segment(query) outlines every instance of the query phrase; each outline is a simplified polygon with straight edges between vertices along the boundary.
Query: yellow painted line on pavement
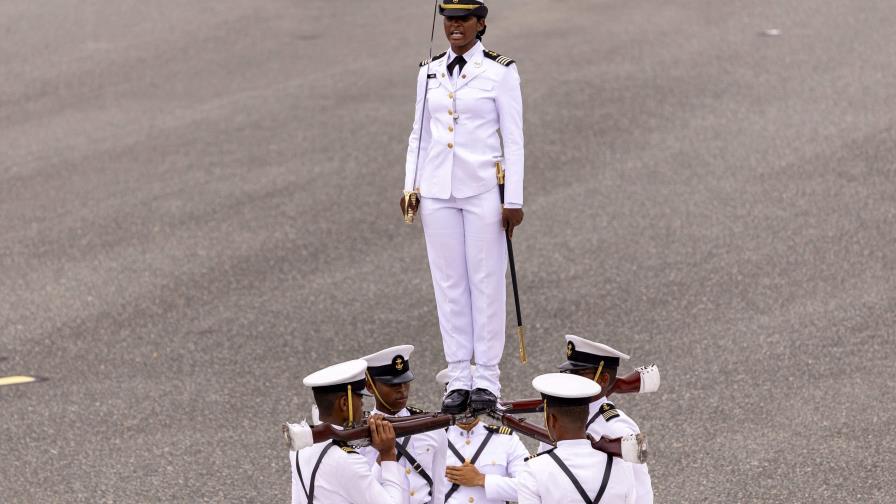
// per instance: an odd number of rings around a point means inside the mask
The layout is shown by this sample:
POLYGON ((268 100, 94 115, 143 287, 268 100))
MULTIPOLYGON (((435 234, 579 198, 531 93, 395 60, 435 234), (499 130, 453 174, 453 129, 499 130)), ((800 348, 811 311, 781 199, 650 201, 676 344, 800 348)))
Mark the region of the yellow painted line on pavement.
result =
POLYGON ((24 384, 33 382, 38 381, 38 378, 29 376, 7 376, 5 377, 0 377, 0 386, 9 385, 24 384))

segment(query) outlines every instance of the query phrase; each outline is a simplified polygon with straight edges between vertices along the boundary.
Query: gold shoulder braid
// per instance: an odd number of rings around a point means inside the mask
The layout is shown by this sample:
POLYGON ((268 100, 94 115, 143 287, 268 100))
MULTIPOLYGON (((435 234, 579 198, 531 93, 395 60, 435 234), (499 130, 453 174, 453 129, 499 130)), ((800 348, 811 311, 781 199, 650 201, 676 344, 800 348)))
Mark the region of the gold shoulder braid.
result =
POLYGON ((419 65, 420 67, 424 67, 428 65, 428 64, 437 60, 443 57, 447 54, 447 51, 446 51, 434 56, 430 59, 426 59, 420 62, 419 65))
POLYGON ((509 428, 505 426, 489 425, 485 425, 485 428, 489 431, 499 434, 507 435, 511 435, 513 431, 509 428))
POLYGON ((515 63, 515 61, 509 57, 503 56, 493 51, 489 50, 484 50, 483 53, 485 57, 494 61, 504 66, 509 66, 515 63))
POLYGON ((619 412, 616 408, 612 403, 606 402, 600 406, 600 413, 604 420, 608 422, 609 421, 620 416, 619 412))

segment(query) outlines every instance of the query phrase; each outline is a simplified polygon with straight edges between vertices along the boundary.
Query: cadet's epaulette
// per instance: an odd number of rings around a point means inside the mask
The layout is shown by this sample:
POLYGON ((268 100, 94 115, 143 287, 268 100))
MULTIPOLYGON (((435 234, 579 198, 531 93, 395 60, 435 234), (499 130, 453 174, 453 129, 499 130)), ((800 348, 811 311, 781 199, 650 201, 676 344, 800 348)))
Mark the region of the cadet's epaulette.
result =
POLYGON ((489 50, 483 50, 484 56, 504 66, 509 66, 515 63, 515 61, 509 57, 503 56, 493 51, 489 50))
POLYGON ((620 414, 614 405, 610 402, 606 402, 600 406, 600 413, 605 421, 609 421, 620 416, 620 414))
POLYGON ((406 406, 407 411, 413 415, 424 414, 427 412, 423 410, 422 409, 411 406, 406 406))
POLYGON ((334 440, 333 443, 346 453, 353 454, 358 454, 354 447, 344 442, 334 440))
POLYGON ((426 66, 430 63, 435 61, 443 57, 447 54, 447 51, 444 52, 434 56, 430 59, 426 59, 420 62, 419 66, 421 67, 425 67, 426 66))
POLYGON ((509 428, 505 426, 489 425, 485 425, 485 429, 495 433, 507 435, 511 435, 513 431, 509 428))
POLYGON ((549 449, 542 452, 537 453, 526 458, 525 461, 526 461, 530 460, 539 456, 550 452, 556 449, 556 447, 553 447, 549 449))

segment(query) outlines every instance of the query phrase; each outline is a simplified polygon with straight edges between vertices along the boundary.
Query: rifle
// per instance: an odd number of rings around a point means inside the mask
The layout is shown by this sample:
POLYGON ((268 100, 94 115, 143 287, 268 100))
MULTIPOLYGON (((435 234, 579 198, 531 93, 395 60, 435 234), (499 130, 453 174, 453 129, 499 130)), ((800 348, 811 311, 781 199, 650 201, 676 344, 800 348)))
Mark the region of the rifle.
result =
MULTIPOLYGON (((586 435, 593 449, 622 459, 630 463, 642 464, 646 462, 648 455, 646 434, 639 433, 613 439, 604 437, 596 440, 591 434, 586 435)), ((530 422, 525 419, 506 414, 499 413, 494 410, 488 414, 491 418, 500 421, 502 425, 516 432, 546 444, 552 445, 556 444, 546 429, 530 422)))
MULTIPOLYGON (((660 383, 660 376, 658 367, 654 364, 637 368, 634 372, 617 378, 613 385, 607 390, 605 396, 609 396, 614 393, 647 393, 656 391, 660 383)), ((523 399, 523 400, 499 402, 496 410, 501 413, 512 414, 521 414, 536 413, 542 411, 543 399, 523 399)))
MULTIPOLYGON (((366 446, 370 439, 370 430, 365 420, 360 426, 342 430, 336 429, 332 424, 324 423, 311 427, 304 421, 297 424, 284 423, 281 428, 288 448, 296 451, 324 441, 333 440, 358 446, 366 446)), ((430 413, 405 417, 384 417, 392 424, 397 438, 445 428, 456 423, 455 416, 442 413, 430 413)))

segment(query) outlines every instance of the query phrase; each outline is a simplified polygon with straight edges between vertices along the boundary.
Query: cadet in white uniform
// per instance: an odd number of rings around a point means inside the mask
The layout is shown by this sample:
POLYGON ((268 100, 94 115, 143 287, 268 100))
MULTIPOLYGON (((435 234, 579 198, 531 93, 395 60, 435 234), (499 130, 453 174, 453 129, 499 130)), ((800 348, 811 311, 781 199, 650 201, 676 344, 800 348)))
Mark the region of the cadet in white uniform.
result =
MULTIPOLYGON (((440 429, 397 439, 396 446, 398 462, 408 479, 410 504, 421 504, 425 503, 442 504, 447 487, 444 478, 447 443, 445 431, 440 429)), ((414 378, 410 365, 409 357, 414 349, 413 345, 402 345, 385 349, 362 358, 367 362, 367 389, 375 398, 377 407, 370 413, 401 417, 425 412, 408 405, 411 383, 414 378)), ((376 450, 368 447, 359 449, 372 465, 375 464, 378 454, 376 450)))
POLYGON ((591 380, 571 374, 553 373, 536 377, 532 383, 545 401, 545 421, 547 429, 557 446, 529 459, 526 470, 518 478, 519 504, 569 504, 574 503, 631 504, 635 502, 636 491, 630 464, 626 464, 620 459, 593 449, 586 435, 585 424, 587 420, 588 404, 592 397, 600 393, 601 387, 591 380))
MULTIPOLYGON (((484 504, 501 504, 507 501, 516 501, 518 497, 516 476, 525 469, 525 462, 529 455, 527 450, 517 435, 505 427, 484 424, 474 417, 470 423, 459 423, 447 429, 448 443, 449 450, 445 480, 448 490, 445 496, 445 504, 477 503, 484 504)), ((451 374, 445 369, 436 376, 437 381, 443 385, 447 385, 451 374)))
MULTIPOLYGON (((381 461, 377 479, 366 458, 348 445, 332 441, 321 442, 297 451, 290 451, 290 461, 292 472, 292 504, 320 503, 327 504, 407 504, 408 482, 404 472, 396 461, 395 436, 392 426, 378 417, 372 417, 368 420, 371 427, 371 444, 379 453, 381 461)), ((360 420, 363 406, 361 393, 364 389, 366 363, 362 360, 354 360, 332 366, 311 374, 303 380, 304 385, 312 388, 315 401, 319 409, 321 422, 331 423, 335 427, 352 424, 360 420)))
POLYGON ((493 407, 500 393, 499 366, 504 346, 507 254, 504 231, 522 223, 524 150, 520 80, 514 61, 484 48, 480 39, 485 30, 486 5, 477 0, 440 3, 449 50, 421 63, 418 77, 415 121, 409 138, 404 191, 420 190, 419 212, 424 230, 446 360, 452 375, 442 411, 457 415, 470 406, 479 411, 493 407), (505 171, 504 202, 502 209, 496 177, 497 165, 505 171), (470 365, 475 356, 477 375, 470 375, 470 365))
MULTIPOLYGON (((566 351, 567 361, 560 365, 559 369, 596 381, 605 392, 611 388, 616 378, 620 359, 628 360, 629 356, 606 345, 598 343, 573 335, 566 335, 566 351)), ((588 433, 596 439, 601 437, 616 438, 641 432, 636 423, 606 398, 602 391, 597 398, 589 404, 589 416, 587 424, 588 433)), ((653 491, 647 464, 631 464, 637 488, 636 504, 651 504, 653 500, 653 491)))

